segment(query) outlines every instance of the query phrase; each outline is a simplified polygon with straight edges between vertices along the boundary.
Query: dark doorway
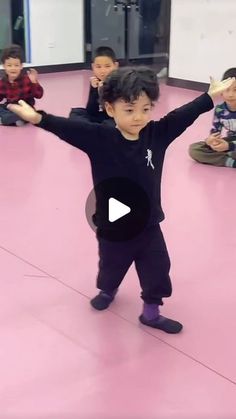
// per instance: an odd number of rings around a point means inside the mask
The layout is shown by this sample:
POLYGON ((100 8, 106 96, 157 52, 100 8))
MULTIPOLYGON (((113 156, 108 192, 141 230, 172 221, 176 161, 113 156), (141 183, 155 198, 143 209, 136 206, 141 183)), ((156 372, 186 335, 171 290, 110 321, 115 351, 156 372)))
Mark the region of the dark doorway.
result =
POLYGON ((98 0, 90 0, 86 2, 86 39, 87 43, 88 59, 92 56, 88 53, 94 51, 98 46, 105 45, 112 47, 120 61, 126 63, 155 64, 160 67, 168 66, 169 48, 170 18, 170 0, 98 0))

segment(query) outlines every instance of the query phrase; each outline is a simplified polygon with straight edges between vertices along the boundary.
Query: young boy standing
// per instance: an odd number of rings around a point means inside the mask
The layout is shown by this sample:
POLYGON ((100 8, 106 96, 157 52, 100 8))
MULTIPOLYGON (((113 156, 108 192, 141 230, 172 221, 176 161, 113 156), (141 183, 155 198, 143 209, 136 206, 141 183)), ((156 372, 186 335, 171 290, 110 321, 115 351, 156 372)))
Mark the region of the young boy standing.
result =
POLYGON ((140 322, 150 327, 162 330, 168 333, 180 333, 183 324, 160 315, 160 307, 163 303, 163 298, 169 297, 172 292, 171 281, 169 276, 170 260, 160 225, 164 218, 160 193, 162 170, 166 149, 183 131, 195 121, 199 115, 213 108, 212 97, 228 88, 235 79, 230 79, 219 82, 212 81, 208 92, 182 107, 171 112, 159 121, 150 120, 152 107, 160 94, 156 74, 148 68, 123 68, 112 72, 106 79, 101 90, 101 100, 109 116, 115 119, 116 127, 107 126, 102 124, 89 124, 85 122, 63 118, 36 111, 22 101, 17 105, 10 105, 9 108, 24 119, 58 136, 63 140, 87 153, 91 163, 96 199, 96 211, 94 219, 97 227, 97 236, 99 248, 99 267, 97 286, 101 292, 91 300, 91 305, 98 310, 107 309, 113 300, 122 281, 131 264, 135 263, 142 291, 143 311, 139 318, 140 322), (137 206, 136 211, 115 221, 110 218, 108 208, 112 197, 131 207, 134 200, 137 206), (136 195, 136 189, 144 191, 141 195, 136 195))

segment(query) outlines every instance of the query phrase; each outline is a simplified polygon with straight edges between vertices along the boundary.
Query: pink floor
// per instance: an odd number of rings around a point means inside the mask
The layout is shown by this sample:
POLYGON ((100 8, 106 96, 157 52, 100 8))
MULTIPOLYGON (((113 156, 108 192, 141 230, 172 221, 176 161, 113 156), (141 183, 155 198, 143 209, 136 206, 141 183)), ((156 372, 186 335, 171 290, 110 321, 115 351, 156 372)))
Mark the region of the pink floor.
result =
MULTIPOLYGON (((185 327, 181 334, 172 336, 139 325, 138 318, 141 308, 138 282, 134 268, 129 271, 115 302, 107 312, 95 312, 90 308, 89 299, 94 295, 97 264, 97 247, 94 235, 87 223, 84 209, 86 199, 92 187, 90 166, 86 155, 62 142, 51 134, 29 125, 21 128, 0 127, 0 267, 0 419, 236 419, 236 340, 235 329, 236 298, 235 269, 236 247, 236 225, 235 170, 195 164, 187 155, 188 144, 206 136, 211 123, 212 112, 202 117, 170 147, 165 162, 162 191, 166 220, 162 225, 172 260, 173 297, 167 300, 162 313, 182 321, 185 327)), ((47 92, 37 107, 56 114, 67 115, 71 106, 83 105, 86 99, 88 72, 81 72, 41 75, 41 82, 47 92)), ((160 101, 153 113, 156 118, 197 96, 197 92, 162 85, 160 101)))

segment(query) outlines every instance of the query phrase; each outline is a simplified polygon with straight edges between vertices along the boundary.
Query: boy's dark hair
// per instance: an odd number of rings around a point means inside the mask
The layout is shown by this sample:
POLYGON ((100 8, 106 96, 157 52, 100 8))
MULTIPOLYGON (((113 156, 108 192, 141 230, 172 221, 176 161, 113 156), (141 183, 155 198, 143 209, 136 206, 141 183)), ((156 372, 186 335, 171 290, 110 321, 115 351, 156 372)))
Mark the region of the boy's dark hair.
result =
POLYGON ((223 75, 222 80, 224 80, 230 77, 235 77, 236 79, 236 68, 231 68, 226 71, 225 72, 223 75))
POLYGON ((138 99, 139 95, 140 96, 144 91, 152 103, 157 100, 159 96, 159 86, 157 77, 156 73, 152 70, 146 67, 125 67, 112 71, 107 77, 99 91, 101 104, 104 106, 105 102, 112 103, 119 99, 122 99, 127 102, 132 102, 138 99))
POLYGON ((101 57, 101 56, 105 57, 109 57, 113 62, 115 62, 117 61, 115 53, 112 48, 105 46, 101 46, 96 49, 93 57, 93 61, 94 61, 96 57, 101 57))
POLYGON ((23 52, 20 46, 15 44, 12 44, 12 45, 4 49, 2 53, 1 60, 2 64, 4 64, 6 60, 10 58, 14 58, 19 59, 22 64, 24 59, 23 56, 23 52))

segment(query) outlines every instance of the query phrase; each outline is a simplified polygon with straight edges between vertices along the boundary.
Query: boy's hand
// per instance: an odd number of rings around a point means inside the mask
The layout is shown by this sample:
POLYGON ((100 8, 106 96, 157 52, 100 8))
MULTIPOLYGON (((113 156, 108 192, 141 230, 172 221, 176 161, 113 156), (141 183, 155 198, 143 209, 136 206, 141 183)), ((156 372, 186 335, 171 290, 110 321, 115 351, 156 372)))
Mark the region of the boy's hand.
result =
POLYGON ((226 140, 222 139, 220 139, 218 143, 219 144, 214 145, 210 145, 210 146, 214 151, 219 152, 225 152, 229 150, 229 144, 226 140))
POLYGON ((221 93, 229 87, 231 86, 231 84, 235 81, 235 77, 231 77, 226 79, 222 81, 217 81, 210 77, 210 84, 208 92, 209 96, 214 97, 221 93))
POLYGON ((102 86, 103 86, 103 82, 101 81, 99 81, 98 87, 98 91, 99 93, 102 86))
POLYGON ((96 77, 94 76, 90 78, 90 83, 92 87, 97 88, 99 87, 100 80, 96 77))
POLYGON ((220 133, 218 132, 210 134, 208 138, 207 138, 205 142, 206 142, 207 145, 211 147, 212 145, 216 145, 220 143, 221 139, 222 138, 220 133))
POLYGON ((38 73, 35 69, 31 68, 31 69, 27 71, 27 74, 29 78, 32 83, 38 83, 38 73))
POLYGON ((19 104, 11 104, 7 105, 7 108, 11 111, 18 115, 18 116, 24 120, 29 122, 33 124, 39 124, 42 118, 42 115, 36 112, 35 109, 22 100, 21 100, 17 103, 19 104))

